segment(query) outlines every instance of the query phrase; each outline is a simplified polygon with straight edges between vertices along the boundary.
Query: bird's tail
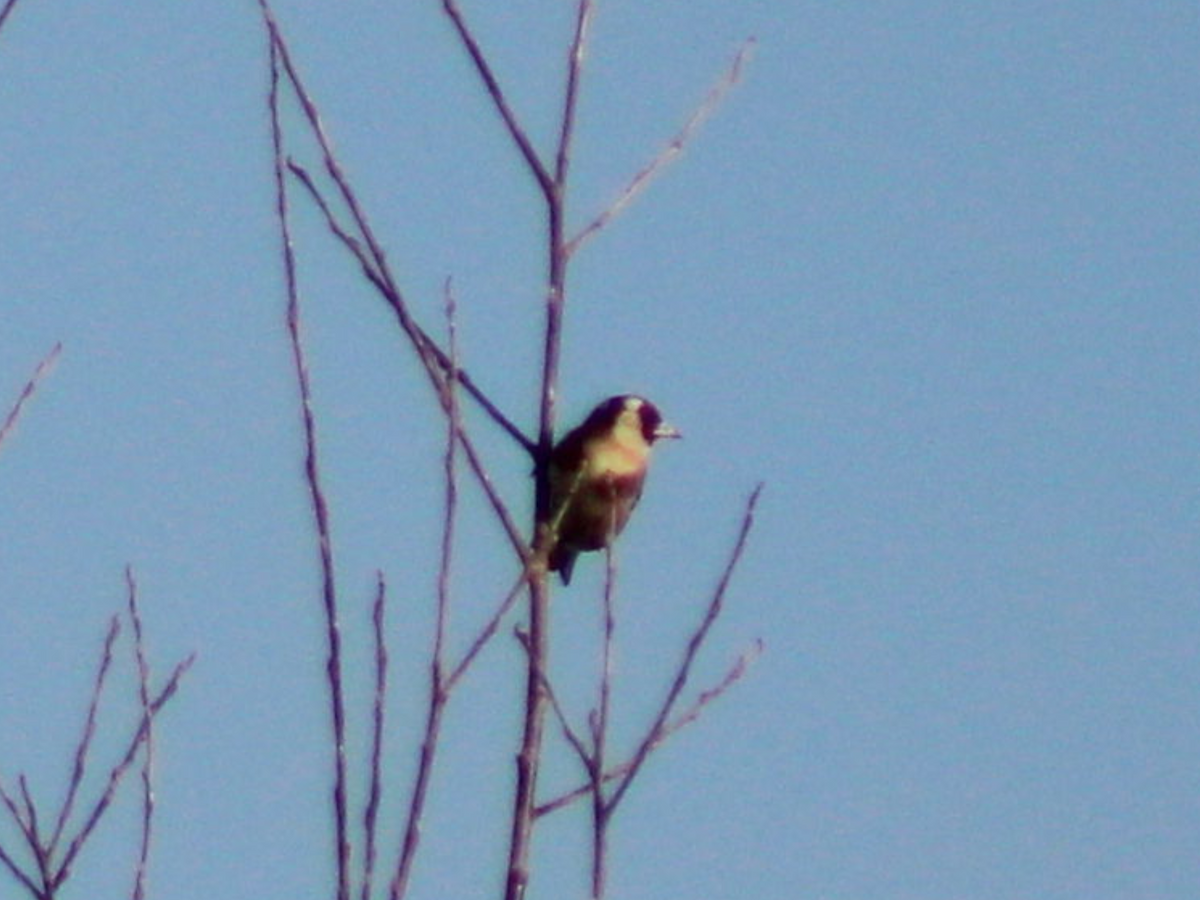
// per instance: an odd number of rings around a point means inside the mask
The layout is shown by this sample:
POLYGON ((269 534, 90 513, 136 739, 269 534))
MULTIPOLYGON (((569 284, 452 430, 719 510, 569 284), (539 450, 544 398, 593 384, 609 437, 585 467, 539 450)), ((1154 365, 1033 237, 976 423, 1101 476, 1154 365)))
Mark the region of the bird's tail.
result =
POLYGON ((577 550, 559 543, 552 551, 549 558, 549 571, 558 571, 564 585, 569 585, 574 565, 578 554, 577 550))

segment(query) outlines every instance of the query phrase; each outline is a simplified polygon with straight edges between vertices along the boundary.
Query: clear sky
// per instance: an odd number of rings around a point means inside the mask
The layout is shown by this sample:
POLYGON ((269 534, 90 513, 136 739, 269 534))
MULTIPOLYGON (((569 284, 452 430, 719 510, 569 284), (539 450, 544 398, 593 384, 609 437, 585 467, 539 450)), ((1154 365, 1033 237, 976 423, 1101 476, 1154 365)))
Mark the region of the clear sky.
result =
MULTIPOLYGON (((747 678, 652 760, 615 822, 610 896, 635 900, 745 896, 763 900, 1191 900, 1200 881, 1200 138, 1200 10, 1185 0, 766 2, 600 0, 582 96, 571 211, 577 225, 602 208, 681 125, 750 35, 758 44, 744 80, 658 183, 579 255, 571 277, 562 389, 567 421, 612 392, 644 391, 687 436, 659 452, 646 495, 622 543, 616 742, 628 748, 644 725, 722 566, 749 490, 767 482, 752 542, 697 674, 703 687, 759 636, 767 648, 747 678)), ((160 900, 329 897, 328 763, 318 586, 272 203, 264 38, 253 2, 22 0, 0 34, 0 410, 6 411, 38 359, 60 340, 64 354, 0 454, 0 774, 10 786, 21 771, 47 805, 63 786, 108 616, 124 605, 123 566, 135 566, 155 673, 193 650, 199 659, 161 725, 152 895, 160 900)), ((280 3, 276 9, 338 150, 419 316, 438 331, 442 280, 455 278, 464 361, 513 419, 533 428, 543 274, 539 200, 435 2, 280 3)), ((389 576, 395 691, 387 847, 413 759, 438 535, 440 429, 429 391, 386 310, 296 197, 304 306, 348 638, 356 772, 364 749, 368 610, 376 568, 389 576)), ((450 709, 413 897, 496 897, 519 723, 520 651, 506 633, 484 656, 450 709)), ((539 149, 551 145, 571 5, 517 0, 464 6, 539 149)), ((467 486, 452 642, 459 649, 513 576, 511 555, 473 488, 467 486)), ((588 557, 554 607, 556 676, 581 722, 595 665, 601 560, 588 557)), ((539 835, 531 900, 585 895, 586 815, 561 812, 539 835)), ((126 799, 75 869, 73 897, 128 896, 138 812, 126 799)), ((506 496, 526 519, 529 463, 480 416, 470 419, 506 496)), ((127 653, 117 668, 97 766, 109 766, 134 707, 127 653)), ((575 783, 574 759, 552 742, 547 788, 575 783)), ((289 111, 292 152, 309 166, 317 159, 289 111)))

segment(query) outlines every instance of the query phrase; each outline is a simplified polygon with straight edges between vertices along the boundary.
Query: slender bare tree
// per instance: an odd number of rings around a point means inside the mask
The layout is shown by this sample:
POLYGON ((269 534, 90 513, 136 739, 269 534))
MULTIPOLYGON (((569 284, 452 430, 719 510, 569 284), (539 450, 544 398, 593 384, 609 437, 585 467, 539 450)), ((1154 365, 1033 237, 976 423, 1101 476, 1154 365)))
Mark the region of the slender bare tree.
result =
POLYGON ((532 875, 532 840, 540 818, 586 797, 591 797, 593 897, 604 896, 608 830, 613 815, 650 754, 738 680, 762 647, 756 644, 733 662, 724 678, 680 707, 695 661, 720 612, 749 535, 761 485, 750 494, 734 546, 698 623, 692 627, 656 718, 626 758, 614 760, 610 748, 611 654, 617 628, 613 602, 618 568, 609 550, 596 705, 582 734, 558 699, 549 665, 549 560, 562 510, 552 509, 549 462, 556 435, 563 322, 568 306, 568 273, 573 256, 629 206, 680 152, 740 77, 753 42, 747 41, 683 127, 627 183, 611 205, 596 212, 576 234, 567 232, 567 208, 580 88, 596 4, 591 0, 575 0, 573 28, 568 41, 556 140, 549 153, 539 151, 509 101, 486 52, 456 0, 441 0, 441 7, 542 201, 546 237, 543 335, 536 424, 529 435, 507 415, 462 364, 455 337, 455 298, 448 282, 445 291, 447 340, 440 343, 415 317, 358 194, 334 152, 316 104, 268 0, 258 0, 267 36, 270 78, 269 100, 277 216, 287 296, 287 318, 304 432, 307 483, 322 577, 321 601, 326 623, 326 666, 333 749, 332 797, 337 900, 356 894, 367 900, 381 887, 378 838, 385 755, 382 748, 389 664, 383 626, 388 588, 381 573, 374 606, 375 692, 371 710, 372 732, 362 823, 364 849, 358 870, 353 864, 346 752, 346 701, 336 561, 330 536, 330 505, 323 486, 301 318, 301 298, 291 221, 292 194, 297 187, 322 215, 331 236, 342 246, 394 316, 406 344, 419 361, 445 423, 443 534, 434 601, 436 625, 430 651, 426 719, 386 897, 399 900, 408 889, 445 712, 461 679, 525 593, 526 611, 516 631, 525 652, 523 728, 516 754, 516 774, 503 893, 506 900, 521 900, 532 875), (483 490, 511 548, 517 568, 512 584, 500 594, 493 612, 457 660, 447 659, 446 642, 460 461, 483 490), (532 458, 534 517, 527 534, 517 524, 461 414, 462 402, 472 402, 532 458), (581 786, 555 798, 538 798, 538 774, 545 747, 546 714, 550 708, 582 767, 581 786), (325 172, 315 174, 294 160, 288 147, 302 138, 316 143, 325 172), (302 111, 303 134, 285 134, 279 109, 286 98, 302 111))

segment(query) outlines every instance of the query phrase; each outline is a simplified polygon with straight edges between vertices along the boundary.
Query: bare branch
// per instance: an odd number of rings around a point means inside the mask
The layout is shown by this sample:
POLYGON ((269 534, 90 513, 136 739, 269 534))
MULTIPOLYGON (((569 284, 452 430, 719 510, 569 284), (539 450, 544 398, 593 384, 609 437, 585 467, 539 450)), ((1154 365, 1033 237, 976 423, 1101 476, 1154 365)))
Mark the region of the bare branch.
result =
POLYGON ((120 630, 119 619, 113 615, 104 642, 101 659, 93 685, 93 690, 86 717, 83 732, 76 747, 73 769, 69 783, 67 795, 60 810, 53 833, 47 848, 52 855, 58 845, 67 821, 73 810, 74 803, 85 773, 89 751, 95 731, 97 711, 102 693, 111 664, 113 646, 120 630))
POLYGON ((141 838, 139 854, 136 868, 133 900, 142 900, 145 896, 145 883, 149 857, 155 801, 152 782, 154 761, 153 727, 150 712, 149 682, 150 674, 144 646, 142 624, 137 601, 137 586, 131 566, 126 566, 126 579, 128 594, 128 609, 134 636, 134 647, 137 666, 139 700, 143 716, 147 722, 145 745, 141 775, 143 801, 141 838))
MULTIPOLYGON (((40 382, 52 369, 60 354, 62 349, 61 343, 56 343, 49 353, 40 361, 0 427, 0 447, 15 427, 23 407, 35 392, 40 382)), ((0 26, 14 4, 16 0, 10 0, 0 17, 0 26)))
POLYGON ((43 886, 50 884, 52 879, 51 868, 52 868, 51 853, 43 843, 41 837, 36 806, 33 801, 26 778, 23 774, 19 776, 19 786, 28 829, 27 833, 30 847, 38 869, 38 878, 43 886))
POLYGON ((0 30, 2 30, 5 23, 10 14, 15 7, 18 0, 6 0, 2 8, 0 8, 0 30))
POLYGON ((500 495, 484 465, 481 457, 473 442, 466 433, 460 430, 458 438, 477 481, 483 490, 515 553, 522 565, 527 565, 531 555, 531 550, 518 529, 506 504, 500 495))
POLYGON ((30 893, 32 896, 41 900, 47 896, 17 864, 1 845, 0 848, 0 862, 3 862, 14 878, 20 882, 30 893))
MULTIPOLYGON (((267 0, 258 0, 270 38, 322 152, 326 169, 339 191, 369 251, 369 263, 359 252, 355 253, 367 276, 381 293, 416 351, 439 398, 444 394, 445 371, 449 359, 414 320, 400 291, 391 275, 382 249, 375 238, 361 206, 334 155, 314 103, 301 82, 267 0)), ((529 560, 530 552, 506 505, 494 485, 472 441, 460 431, 459 438, 471 469, 488 498, 516 553, 523 564, 529 560)), ((536 453, 536 448, 478 388, 468 388, 485 410, 529 452, 536 453)), ((338 225, 334 230, 353 253, 357 243, 338 225)), ((310 178, 301 180, 316 199, 321 196, 310 178)), ((329 221, 334 222, 327 203, 318 200, 329 221)), ((466 386, 468 381, 459 372, 459 380, 466 386)), ((273 128, 278 128, 277 115, 273 128)))
POLYGON ((318 540, 318 551, 322 575, 322 603, 326 619, 327 653, 326 671, 330 694, 330 706, 334 743, 334 779, 333 798, 336 828, 337 900, 349 900, 350 882, 350 858, 345 739, 345 704, 342 677, 341 639, 334 562, 327 503, 321 483, 315 421, 307 363, 300 332, 301 325, 298 288, 289 219, 282 134, 279 117, 280 60, 287 61, 265 1, 259 0, 270 27, 270 90, 268 99, 271 122, 277 211, 287 290, 287 324, 299 394, 305 441, 305 472, 318 540))
POLYGON ((443 680, 443 652, 450 599, 450 581, 458 503, 457 463, 459 442, 458 437, 464 430, 458 399, 459 370, 456 312, 456 304, 451 280, 447 277, 444 288, 444 299, 450 357, 443 403, 447 413, 447 433, 443 467, 445 479, 445 503, 440 557, 436 593, 436 621, 433 653, 434 679, 440 684, 443 680))
MULTIPOLYGON (((547 568, 543 564, 532 567, 528 578, 530 601, 529 653, 526 680, 525 713, 521 744, 517 757, 517 772, 505 888, 505 900, 522 900, 529 880, 529 856, 535 819, 534 812, 538 771, 543 740, 546 700, 544 682, 549 646, 548 624, 550 599, 547 568)), ((541 511, 538 516, 538 544, 535 548, 535 560, 541 558, 546 538, 541 511)), ((546 397, 543 393, 543 422, 545 422, 546 397)))
MULTIPOLYGON (((593 755, 579 734, 570 723, 565 711, 561 705, 553 688, 547 677, 543 677, 543 684, 550 707, 558 722, 563 736, 573 749, 579 758, 585 770, 590 770, 593 762, 593 755)), ((528 654, 530 652, 529 635, 517 628, 514 635, 528 654)))
MULTIPOLYGON (((0 783, 0 796, 25 840, 27 849, 33 859, 38 872, 37 878, 43 886, 49 884, 49 853, 42 843, 36 819, 36 809, 32 801, 25 777, 21 774, 18 778, 23 809, 0 783)), ((0 858, 9 869, 13 876, 28 888, 34 897, 42 898, 47 896, 43 889, 38 887, 31 876, 27 875, 6 851, 0 845, 0 858)))
POLYGON ((631 761, 630 768, 610 798, 609 806, 612 810, 619 804, 660 735, 679 696, 687 684, 692 664, 710 629, 721 611, 725 594, 735 569, 743 553, 754 518, 754 513, 763 485, 759 484, 750 495, 736 543, 703 619, 689 641, 673 682, 655 720, 631 761))
MULTIPOLYGON (((396 288, 387 274, 384 251, 377 241, 353 190, 334 154, 315 103, 304 86, 294 65, 288 48, 267 0, 258 0, 272 45, 294 91, 295 95, 319 145, 326 170, 338 188, 361 235, 366 242, 377 269, 387 279, 390 286, 396 288)), ((406 306, 396 310, 407 332, 411 323, 406 306)))
POLYGON ((14 799, 0 781, 0 798, 8 810, 12 818, 18 827, 27 838, 33 837, 26 813, 19 807, 14 799))
MULTIPOLYGON (((717 699, 744 676, 749 666, 762 651, 762 641, 756 641, 752 647, 740 655, 720 682, 712 688, 701 693, 689 709, 660 729, 657 739, 650 748, 651 752, 657 749, 670 737, 696 720, 706 707, 717 699)), ((594 786, 588 781, 538 806, 535 811, 538 817, 554 812, 590 794, 594 786)), ((603 779, 606 784, 628 773, 633 766, 633 758, 609 769, 604 774, 603 779)))
POLYGON ((377 269, 369 254, 360 241, 342 225, 328 200, 306 168, 289 157, 286 161, 287 169, 304 186, 322 214, 330 231, 358 261, 366 277, 382 292, 386 293, 387 289, 386 279, 377 269))
MULTIPOLYGON (((530 559, 504 598, 464 655, 447 680, 447 692, 451 691, 473 662, 479 653, 494 636, 501 622, 517 600, 521 588, 528 580, 535 564, 534 560, 530 559)), ((545 530, 549 540, 543 547, 538 558, 540 565, 544 568, 546 558, 557 536, 562 519, 583 482, 584 469, 581 469, 577 474, 567 494, 552 513, 552 517, 545 530)), ((528 635, 523 640, 528 651, 528 635)))
POLYGON ((593 6, 592 0, 578 0, 574 32, 568 59, 568 67, 556 161, 554 181, 560 190, 566 184, 570 160, 570 153, 573 139, 582 65, 586 54, 587 41, 593 6))
POLYGON ((509 134, 525 160, 527 166, 548 202, 554 192, 554 182, 512 110, 476 39, 467 24, 455 0, 443 0, 443 10, 453 24, 485 87, 490 98, 504 122, 509 134))
POLYGON ((447 415, 446 449, 443 462, 445 499, 440 557, 436 586, 436 621, 430 668, 430 684, 426 725, 396 873, 389 890, 390 900, 397 900, 406 893, 420 838, 420 825, 438 746, 442 717, 449 695, 446 687, 444 648, 450 601, 450 580, 458 506, 457 455, 460 436, 464 431, 459 408, 457 387, 458 355, 455 300, 451 281, 448 277, 443 288, 450 360, 442 403, 447 415))
POLYGON ((662 170, 680 154, 694 133, 717 109, 730 89, 737 83, 741 76, 742 69, 755 43, 753 37, 742 44, 728 69, 684 125, 653 160, 635 174, 615 201, 598 215, 566 244, 565 253, 569 256, 573 255, 582 244, 602 229, 615 217, 625 210, 662 170))
POLYGON ((71 865, 109 805, 121 780, 132 763, 151 726, 151 722, 175 693, 181 679, 195 661, 193 653, 176 666, 166 684, 150 703, 150 713, 142 717, 140 725, 131 739, 122 760, 111 770, 104 793, 92 809, 84 825, 70 842, 61 862, 58 866, 50 885, 52 890, 61 885, 68 877, 71 865))
POLYGON ((18 784, 24 809, 25 820, 28 824, 29 832, 40 847, 41 842, 37 811, 29 789, 27 778, 23 774, 18 777, 18 784))
POLYGON ((590 16, 591 0, 578 0, 575 32, 568 65, 568 82, 565 94, 555 179, 543 188, 547 209, 547 278, 546 310, 535 468, 535 514, 532 556, 527 562, 529 593, 529 650, 527 657, 525 712, 520 750, 517 756, 517 773, 505 894, 506 900, 522 900, 528 882, 530 849, 535 822, 536 786, 542 748, 547 698, 543 679, 549 657, 549 614, 550 588, 546 561, 555 537, 551 525, 553 517, 549 465, 555 427, 562 331, 569 257, 565 249, 564 235, 566 186, 582 58, 590 16))
POLYGON ((681 729, 694 722, 708 705, 717 699, 744 676, 749 666, 763 652, 763 642, 758 638, 748 650, 739 655, 722 680, 713 687, 701 692, 689 709, 662 727, 650 750, 653 750, 669 737, 681 729))
MULTIPOLYGON (((288 160, 287 167, 306 189, 322 213, 330 230, 358 262, 364 274, 390 306, 396 303, 388 278, 380 273, 359 240, 349 233, 337 219, 330 205, 308 171, 296 162, 288 160)), ((464 369, 456 368, 453 373, 459 382, 493 420, 530 454, 534 452, 534 444, 494 403, 464 369)), ((444 373, 449 374, 451 370, 450 358, 425 331, 414 320, 413 325, 420 340, 442 368, 444 373)))
MULTIPOLYGON (((609 542, 605 549, 605 581, 603 591, 602 614, 603 619, 601 657, 601 669, 599 683, 599 698, 592 726, 593 744, 599 770, 603 770, 604 756, 612 688, 612 649, 615 633, 614 596, 617 573, 617 559, 612 539, 615 528, 615 520, 610 531, 609 542)), ((616 518, 616 505, 612 506, 612 519, 616 518)))
MULTIPOLYGON (((321 151, 326 170, 337 187, 369 252, 370 264, 364 266, 364 271, 381 292, 419 356, 439 396, 444 392, 444 371, 448 358, 413 318, 386 262, 386 256, 371 227, 354 191, 336 158, 314 102, 301 81, 267 0, 259 1, 272 42, 321 151)), ((505 416, 496 420, 528 448, 528 442, 505 416)), ((362 262, 362 253, 354 251, 358 241, 346 241, 348 233, 339 226, 335 232, 362 262)), ((328 221, 334 221, 327 203, 320 203, 328 221)), ((485 407, 494 418, 499 411, 490 401, 485 407)), ((314 196, 320 196, 311 179, 307 179, 307 185, 314 196)))
MULTIPOLYGON (((592 897, 598 899, 604 897, 607 859, 607 831, 613 806, 605 799, 603 774, 605 769, 612 674, 612 647, 615 629, 613 598, 617 572, 617 564, 613 540, 616 530, 616 505, 612 509, 606 553, 606 571, 603 595, 603 614, 602 661, 598 709, 592 718, 593 760, 588 770, 591 789, 593 828, 592 873, 592 897)), ((615 491, 615 487, 610 484, 610 490, 615 491)))
POLYGON ((374 671, 375 680, 372 710, 372 721, 370 767, 368 799, 364 812, 365 849, 364 858, 364 873, 361 896, 362 900, 370 900, 376 856, 377 826, 378 812, 382 791, 382 748, 387 688, 388 655, 384 632, 384 618, 386 599, 386 583, 383 571, 378 571, 377 576, 377 588, 372 616, 375 657, 374 671))
POLYGON ((523 570, 500 604, 476 637, 457 665, 452 670, 446 681, 446 690, 451 692, 470 667, 478 655, 496 633, 500 623, 515 603, 526 580, 526 575, 523 570))

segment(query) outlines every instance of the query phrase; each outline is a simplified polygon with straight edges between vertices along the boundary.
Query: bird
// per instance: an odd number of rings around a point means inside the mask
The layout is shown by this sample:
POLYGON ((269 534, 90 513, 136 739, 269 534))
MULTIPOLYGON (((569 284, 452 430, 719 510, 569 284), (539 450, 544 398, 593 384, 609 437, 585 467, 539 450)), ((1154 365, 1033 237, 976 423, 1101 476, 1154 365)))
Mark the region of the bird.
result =
POLYGON ((657 440, 682 437, 680 431, 665 422, 655 404, 638 395, 624 394, 608 398, 595 407, 582 424, 570 431, 553 447, 549 459, 550 515, 557 536, 549 555, 549 570, 558 572, 564 585, 569 585, 577 554, 605 548, 623 530, 642 493, 652 448, 657 440))

